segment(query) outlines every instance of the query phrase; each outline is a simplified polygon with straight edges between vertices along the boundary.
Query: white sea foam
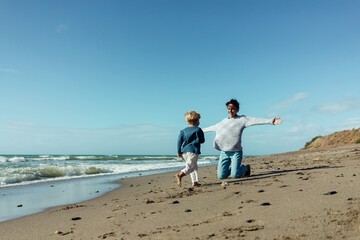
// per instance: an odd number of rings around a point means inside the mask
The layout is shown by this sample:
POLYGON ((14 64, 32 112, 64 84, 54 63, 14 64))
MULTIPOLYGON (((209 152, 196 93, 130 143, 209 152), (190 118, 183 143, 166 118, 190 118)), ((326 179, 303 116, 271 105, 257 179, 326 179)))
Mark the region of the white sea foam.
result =
POLYGON ((3 156, 0 156, 0 163, 4 163, 8 162, 8 158, 3 156))
POLYGON ((54 160, 68 160, 71 158, 68 156, 51 156, 51 158, 49 159, 54 160))
POLYGON ((14 157, 8 158, 8 162, 25 162, 26 161, 25 157, 19 156, 14 157))
POLYGON ((53 161, 62 161, 69 160, 70 158, 70 156, 65 156, 67 155, 61 156, 55 156, 47 155, 44 155, 40 156, 27 156, 26 158, 27 160, 38 161, 52 160, 53 161))
POLYGON ((89 160, 99 158, 95 156, 77 156, 73 157, 73 158, 81 160, 85 160, 88 159, 89 160))

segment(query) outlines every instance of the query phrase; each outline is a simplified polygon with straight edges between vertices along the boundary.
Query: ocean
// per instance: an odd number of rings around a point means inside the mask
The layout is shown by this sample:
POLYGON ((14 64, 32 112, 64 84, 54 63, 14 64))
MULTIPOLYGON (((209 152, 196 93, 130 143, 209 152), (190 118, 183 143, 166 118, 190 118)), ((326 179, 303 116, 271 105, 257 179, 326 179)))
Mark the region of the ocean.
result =
MULTIPOLYGON (((185 161, 173 155, 59 155, 0 155, 0 222, 39 212, 47 208, 67 204, 76 203, 100 196, 120 186, 113 182, 125 178, 182 170, 185 165, 185 161)), ((206 156, 200 155, 198 162, 198 166, 212 165, 217 163, 218 156, 206 156)))

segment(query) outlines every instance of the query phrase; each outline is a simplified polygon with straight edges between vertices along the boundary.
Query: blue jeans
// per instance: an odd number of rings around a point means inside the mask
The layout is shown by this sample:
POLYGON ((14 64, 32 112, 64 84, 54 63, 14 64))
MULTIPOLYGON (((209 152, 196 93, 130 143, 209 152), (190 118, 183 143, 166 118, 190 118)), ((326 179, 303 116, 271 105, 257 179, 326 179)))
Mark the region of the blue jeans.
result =
POLYGON ((246 172, 247 170, 246 166, 242 165, 241 166, 242 161, 243 153, 242 151, 234 152, 227 152, 221 151, 220 156, 220 158, 218 164, 218 178, 221 179, 226 179, 231 174, 232 178, 239 178, 243 176, 246 172))

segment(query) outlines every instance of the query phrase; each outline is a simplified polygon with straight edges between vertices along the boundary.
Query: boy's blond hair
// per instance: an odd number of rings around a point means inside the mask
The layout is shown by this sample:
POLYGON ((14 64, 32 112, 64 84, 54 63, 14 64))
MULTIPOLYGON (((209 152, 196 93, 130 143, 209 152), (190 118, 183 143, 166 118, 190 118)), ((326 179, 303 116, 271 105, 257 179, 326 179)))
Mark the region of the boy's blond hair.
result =
POLYGON ((185 116, 186 121, 189 123, 196 123, 200 118, 200 114, 195 111, 190 111, 186 112, 184 116, 185 116))

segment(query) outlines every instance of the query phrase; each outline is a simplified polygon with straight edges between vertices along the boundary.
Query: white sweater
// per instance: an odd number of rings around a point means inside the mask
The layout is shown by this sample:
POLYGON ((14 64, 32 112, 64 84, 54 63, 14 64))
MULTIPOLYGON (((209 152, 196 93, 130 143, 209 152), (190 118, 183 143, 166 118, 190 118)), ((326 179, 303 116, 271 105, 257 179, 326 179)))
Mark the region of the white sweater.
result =
POLYGON ((255 118, 242 115, 241 116, 237 116, 233 118, 226 118, 220 122, 215 125, 206 128, 202 128, 203 132, 210 132, 214 131, 216 134, 214 141, 214 146, 217 150, 224 151, 234 152, 242 150, 241 141, 242 133, 245 128, 251 126, 256 125, 273 124, 274 119, 267 119, 255 118))

